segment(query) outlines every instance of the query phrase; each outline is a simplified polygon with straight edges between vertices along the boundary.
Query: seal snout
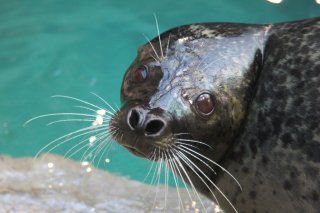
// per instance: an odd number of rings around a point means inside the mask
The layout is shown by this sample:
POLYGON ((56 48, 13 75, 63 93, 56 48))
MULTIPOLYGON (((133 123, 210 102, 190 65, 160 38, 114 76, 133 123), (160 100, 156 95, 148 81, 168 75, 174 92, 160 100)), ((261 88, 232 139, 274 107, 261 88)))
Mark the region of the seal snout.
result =
POLYGON ((148 110, 141 107, 135 107, 128 110, 128 111, 126 120, 127 124, 131 130, 136 132, 142 134, 147 137, 158 137, 162 136, 165 131, 167 124, 165 120, 161 118, 161 115, 156 115, 158 114, 153 111, 155 110, 148 110))

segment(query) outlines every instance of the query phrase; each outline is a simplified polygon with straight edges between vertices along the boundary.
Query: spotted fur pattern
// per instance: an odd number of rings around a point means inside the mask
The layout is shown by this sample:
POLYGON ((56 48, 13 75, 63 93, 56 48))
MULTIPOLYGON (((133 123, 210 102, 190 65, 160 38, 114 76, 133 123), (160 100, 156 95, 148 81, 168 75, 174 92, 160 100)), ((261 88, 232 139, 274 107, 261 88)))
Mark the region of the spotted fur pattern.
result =
POLYGON ((219 178, 218 184, 226 193, 239 212, 255 212, 264 213, 287 212, 319 212, 320 206, 320 81, 320 19, 313 19, 304 21, 274 25, 269 32, 269 37, 265 46, 263 67, 258 82, 256 95, 252 102, 242 135, 237 140, 233 152, 225 159, 224 164, 228 170, 236 176, 244 189, 239 190, 231 180, 226 175, 219 178))

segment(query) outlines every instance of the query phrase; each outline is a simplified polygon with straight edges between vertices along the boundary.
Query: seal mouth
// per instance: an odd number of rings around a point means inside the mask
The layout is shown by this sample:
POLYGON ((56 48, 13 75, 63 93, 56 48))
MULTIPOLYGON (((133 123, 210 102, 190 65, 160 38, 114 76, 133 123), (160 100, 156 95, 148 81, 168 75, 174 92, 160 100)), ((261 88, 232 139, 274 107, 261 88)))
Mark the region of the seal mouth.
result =
POLYGON ((134 154, 134 155, 138 155, 136 156, 144 158, 148 159, 148 157, 143 153, 137 149, 133 147, 126 145, 121 145, 123 146, 130 152, 134 154))

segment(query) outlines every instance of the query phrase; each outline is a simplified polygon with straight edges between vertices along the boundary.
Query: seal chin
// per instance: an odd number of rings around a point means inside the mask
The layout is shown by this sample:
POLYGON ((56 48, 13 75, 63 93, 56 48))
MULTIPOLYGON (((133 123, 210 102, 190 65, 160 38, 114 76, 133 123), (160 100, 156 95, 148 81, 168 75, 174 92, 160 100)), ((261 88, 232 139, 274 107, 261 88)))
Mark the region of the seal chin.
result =
POLYGON ((171 149, 174 145, 174 141, 176 141, 171 137, 164 138, 161 140, 149 140, 145 138, 137 137, 137 139, 135 140, 130 140, 130 138, 134 138, 136 136, 132 136, 128 138, 122 138, 120 141, 119 138, 114 138, 119 144, 125 148, 130 152, 135 155, 149 160, 156 161, 157 161, 162 158, 161 153, 166 152, 171 149))
POLYGON ((137 156, 140 157, 148 159, 150 158, 144 153, 133 147, 127 145, 123 145, 128 151, 137 156))

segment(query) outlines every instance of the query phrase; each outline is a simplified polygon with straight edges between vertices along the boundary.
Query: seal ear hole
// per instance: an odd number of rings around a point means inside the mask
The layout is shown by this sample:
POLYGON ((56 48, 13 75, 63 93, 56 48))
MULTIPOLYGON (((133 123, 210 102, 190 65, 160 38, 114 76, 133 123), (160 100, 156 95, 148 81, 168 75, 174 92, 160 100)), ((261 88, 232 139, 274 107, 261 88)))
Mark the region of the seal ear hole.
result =
POLYGON ((198 113, 202 116, 208 116, 212 114, 214 110, 215 104, 215 100, 214 96, 209 93, 205 92, 206 93, 201 93, 196 99, 195 103, 195 107, 198 113))
POLYGON ((159 120, 154 120, 150 121, 147 125, 145 130, 145 134, 149 136, 154 136, 159 135, 159 134, 164 127, 164 125, 165 125, 163 121, 159 120))
POLYGON ((139 67, 133 71, 131 79, 134 83, 140 83, 146 80, 148 76, 148 67, 146 66, 141 66, 139 67))

